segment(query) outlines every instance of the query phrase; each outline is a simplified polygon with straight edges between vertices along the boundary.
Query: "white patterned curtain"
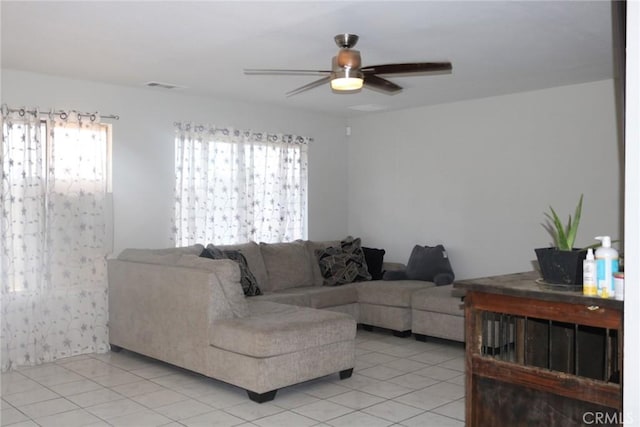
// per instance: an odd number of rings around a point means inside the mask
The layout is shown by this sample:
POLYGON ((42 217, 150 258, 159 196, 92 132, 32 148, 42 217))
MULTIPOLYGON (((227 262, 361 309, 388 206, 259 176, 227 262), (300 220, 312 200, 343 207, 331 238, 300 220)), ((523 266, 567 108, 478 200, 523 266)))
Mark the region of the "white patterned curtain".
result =
POLYGON ((0 172, 1 182, 0 240, 1 248, 0 269, 2 306, 1 357, 3 371, 19 365, 34 365, 73 355, 108 351, 106 262, 107 232, 106 198, 108 187, 108 131, 106 125, 101 125, 99 117, 87 118, 73 112, 44 116, 35 111, 10 112, 3 107, 0 172))
POLYGON ((199 243, 229 244, 249 241, 278 242, 294 240, 307 237, 307 150, 310 139, 302 136, 246 131, 185 123, 176 123, 175 147, 176 159, 175 215, 173 230, 177 247, 199 243))

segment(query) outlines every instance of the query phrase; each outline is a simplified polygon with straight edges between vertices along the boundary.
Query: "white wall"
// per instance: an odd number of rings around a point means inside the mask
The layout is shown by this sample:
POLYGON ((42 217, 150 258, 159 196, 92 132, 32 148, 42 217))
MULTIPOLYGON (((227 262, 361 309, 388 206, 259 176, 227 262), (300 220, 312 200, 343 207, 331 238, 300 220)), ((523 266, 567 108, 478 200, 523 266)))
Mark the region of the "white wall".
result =
POLYGON ((366 245, 386 248, 388 260, 406 262, 413 244, 446 244, 458 278, 530 270, 535 248, 547 245, 550 239, 540 225, 549 203, 565 216, 572 212, 581 192, 585 194, 583 222, 577 240, 578 245, 592 244, 592 236, 607 233, 620 238, 620 188, 612 80, 415 109, 369 115, 351 119, 352 136, 346 141, 343 118, 163 91, 103 84, 10 70, 2 70, 2 102, 10 105, 67 108, 119 114, 122 118, 114 123, 113 156, 114 167, 115 253, 126 247, 163 247, 169 244, 173 186, 173 121, 192 120, 238 127, 300 133, 316 139, 310 147, 309 230, 310 239, 336 239, 349 233, 361 237, 366 245))
POLYGON ((204 97, 185 96, 179 93, 143 88, 134 88, 61 78, 12 70, 2 70, 2 103, 7 103, 10 107, 69 108, 87 111, 99 111, 105 114, 118 114, 121 120, 113 122, 113 181, 115 234, 114 253, 128 247, 165 247, 169 245, 174 179, 174 159, 173 122, 178 121, 193 121, 276 132, 292 132, 315 138, 309 149, 309 237, 313 239, 334 239, 346 235, 347 214, 346 191, 346 149, 344 131, 345 119, 290 110, 204 97))
POLYGON ((621 239, 619 158, 615 118, 613 80, 591 83, 366 116, 349 120, 352 131, 349 141, 349 234, 362 236, 366 244, 386 248, 386 260, 406 262, 413 245, 443 243, 449 252, 457 278, 464 278, 531 270, 535 255, 533 249, 549 245, 551 239, 541 226, 549 204, 564 218, 574 211, 580 195, 584 192, 583 218, 576 243, 580 246, 592 244, 594 235, 608 234, 621 239))

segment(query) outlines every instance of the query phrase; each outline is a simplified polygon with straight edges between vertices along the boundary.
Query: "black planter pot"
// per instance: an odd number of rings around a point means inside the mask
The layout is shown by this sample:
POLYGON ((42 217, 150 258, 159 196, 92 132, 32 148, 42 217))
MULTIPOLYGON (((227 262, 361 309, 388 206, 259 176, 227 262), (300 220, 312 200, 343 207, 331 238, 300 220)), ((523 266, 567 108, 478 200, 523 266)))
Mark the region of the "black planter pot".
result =
POLYGON ((561 251, 554 247, 547 248, 539 248, 535 250, 539 265, 544 281, 550 284, 573 285, 577 287, 581 287, 583 280, 583 260, 586 258, 587 250, 574 249, 571 251, 561 251))

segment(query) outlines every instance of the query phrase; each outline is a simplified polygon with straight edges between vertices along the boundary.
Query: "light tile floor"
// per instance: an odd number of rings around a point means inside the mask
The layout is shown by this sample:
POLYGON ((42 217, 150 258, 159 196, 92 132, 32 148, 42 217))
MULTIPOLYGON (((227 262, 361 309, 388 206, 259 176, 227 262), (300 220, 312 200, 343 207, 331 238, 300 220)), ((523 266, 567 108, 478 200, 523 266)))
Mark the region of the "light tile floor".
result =
POLYGON ((274 401, 259 405, 249 400, 244 390, 129 352, 77 356, 34 367, 22 368, 1 375, 1 425, 16 427, 39 426, 72 427, 124 426, 131 427, 160 426, 214 426, 218 427, 235 426, 290 427, 323 426, 348 427, 404 426, 408 427, 427 426, 443 427, 464 426, 464 350, 460 343, 441 341, 419 342, 411 338, 396 338, 387 331, 357 331, 357 365, 351 378, 341 381, 336 374, 279 390, 274 401))

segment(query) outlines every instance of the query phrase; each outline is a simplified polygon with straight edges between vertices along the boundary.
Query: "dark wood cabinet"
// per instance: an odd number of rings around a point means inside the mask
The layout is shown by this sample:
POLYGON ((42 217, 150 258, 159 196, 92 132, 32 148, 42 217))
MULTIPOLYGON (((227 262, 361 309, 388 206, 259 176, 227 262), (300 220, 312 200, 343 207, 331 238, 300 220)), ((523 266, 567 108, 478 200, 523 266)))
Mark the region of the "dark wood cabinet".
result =
POLYGON ((597 416, 601 426, 622 424, 622 385, 623 301, 586 297, 582 293, 550 290, 535 282, 539 274, 529 272, 456 282, 455 286, 466 290, 465 302, 466 344, 466 426, 513 426, 528 425, 562 426, 595 424, 597 416))

